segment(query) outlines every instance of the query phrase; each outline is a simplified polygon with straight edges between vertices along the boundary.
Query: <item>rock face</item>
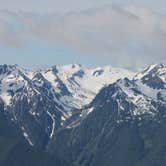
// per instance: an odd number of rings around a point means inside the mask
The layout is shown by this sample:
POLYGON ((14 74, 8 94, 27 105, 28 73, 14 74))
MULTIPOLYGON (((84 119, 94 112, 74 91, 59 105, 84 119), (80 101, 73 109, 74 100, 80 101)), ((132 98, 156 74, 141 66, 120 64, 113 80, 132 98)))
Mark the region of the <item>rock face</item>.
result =
POLYGON ((58 166, 96 166, 100 165, 109 166, 134 166, 155 165, 165 166, 166 162, 164 146, 166 146, 165 140, 166 136, 165 132, 166 126, 166 68, 161 64, 152 65, 140 72, 135 73, 121 69, 107 67, 92 69, 87 68, 80 65, 55 66, 46 70, 34 71, 28 71, 17 66, 12 66, 2 65, 0 68, 0 84, 0 106, 1 112, 0 117, 5 120, 5 126, 11 125, 16 138, 22 142, 37 155, 41 153, 46 153, 46 159, 43 160, 47 163, 47 156, 51 163, 58 164, 58 166), (35 151, 36 147, 41 150, 35 151))

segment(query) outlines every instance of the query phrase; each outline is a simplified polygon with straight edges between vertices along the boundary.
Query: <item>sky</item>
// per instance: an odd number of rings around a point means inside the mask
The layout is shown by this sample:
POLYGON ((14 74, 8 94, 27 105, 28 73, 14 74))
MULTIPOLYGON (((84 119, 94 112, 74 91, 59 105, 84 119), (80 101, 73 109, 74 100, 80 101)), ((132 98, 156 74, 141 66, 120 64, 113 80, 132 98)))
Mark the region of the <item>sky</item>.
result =
POLYGON ((121 67, 131 69, 137 69, 153 63, 166 63, 166 49, 165 45, 166 41, 166 1, 162 0, 92 0, 46 0, 0 0, 0 56, 1 64, 5 63, 10 64, 17 64, 29 67, 36 67, 60 64, 66 64, 77 63, 89 66, 93 66, 110 65, 116 67, 121 67))

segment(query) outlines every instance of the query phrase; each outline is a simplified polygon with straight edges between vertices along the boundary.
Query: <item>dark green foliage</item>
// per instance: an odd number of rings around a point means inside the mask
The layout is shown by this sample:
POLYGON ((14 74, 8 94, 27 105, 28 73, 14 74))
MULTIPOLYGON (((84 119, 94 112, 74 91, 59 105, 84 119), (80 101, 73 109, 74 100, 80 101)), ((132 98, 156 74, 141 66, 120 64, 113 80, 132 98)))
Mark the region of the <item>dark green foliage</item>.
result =
POLYGON ((49 166, 53 165, 58 166, 58 164, 55 160, 54 158, 53 158, 47 153, 34 149, 31 148, 25 144, 21 143, 17 143, 16 145, 11 148, 8 152, 6 156, 3 160, 1 164, 3 166, 49 166))
POLYGON ((13 129, 9 127, 6 132, 2 132, 2 127, 1 130, 0 142, 0 166, 69 166, 136 166, 165 166, 166 162, 166 123, 164 119, 160 123, 153 121, 142 121, 138 123, 137 121, 131 123, 127 122, 120 124, 115 123, 112 119, 107 117, 107 122, 103 115, 109 110, 103 110, 103 112, 99 114, 101 116, 97 116, 98 111, 95 113, 90 115, 87 119, 83 121, 81 125, 73 129, 65 129, 60 131, 56 134, 55 139, 49 146, 50 152, 44 152, 39 149, 31 147, 28 144, 24 143, 18 133, 14 136, 15 135, 7 133, 13 129))

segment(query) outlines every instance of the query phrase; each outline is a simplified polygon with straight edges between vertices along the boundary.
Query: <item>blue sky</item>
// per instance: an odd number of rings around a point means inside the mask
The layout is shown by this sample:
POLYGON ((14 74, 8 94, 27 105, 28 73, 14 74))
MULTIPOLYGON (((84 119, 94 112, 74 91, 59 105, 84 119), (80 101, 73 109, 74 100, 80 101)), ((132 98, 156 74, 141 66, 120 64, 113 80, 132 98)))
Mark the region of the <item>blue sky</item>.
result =
POLYGON ((134 69, 153 63, 166 62, 166 58, 165 54, 166 50, 165 46, 166 38, 166 1, 162 0, 111 0, 101 0, 103 1, 95 0, 60 0, 40 0, 36 1, 32 0, 13 0, 12 3, 8 0, 0 0, 0 55, 1 63, 14 64, 19 64, 29 67, 44 66, 58 64, 81 63, 89 66, 106 65, 110 65, 118 67, 130 68, 134 69))
POLYGON ((106 60, 98 58, 94 55, 92 56, 87 53, 83 53, 75 51, 64 45, 56 45, 56 46, 43 41, 33 41, 25 47, 18 48, 14 47, 10 47, 3 45, 0 46, 1 54, 1 63, 17 64, 22 66, 31 67, 43 67, 57 64, 61 65, 62 64, 83 64, 89 66, 103 65, 107 64, 106 60))

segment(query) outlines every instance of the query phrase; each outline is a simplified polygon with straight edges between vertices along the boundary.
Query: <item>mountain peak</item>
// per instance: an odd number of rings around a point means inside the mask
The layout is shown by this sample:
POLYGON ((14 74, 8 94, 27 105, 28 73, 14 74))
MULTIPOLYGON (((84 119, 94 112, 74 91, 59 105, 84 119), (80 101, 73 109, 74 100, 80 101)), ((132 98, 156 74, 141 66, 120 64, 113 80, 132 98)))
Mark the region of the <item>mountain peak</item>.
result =
POLYGON ((141 79, 150 74, 154 74, 152 75, 157 74, 159 74, 160 70, 166 69, 165 68, 164 64, 160 63, 161 64, 153 64, 149 66, 142 71, 136 74, 137 75, 133 78, 136 80, 137 79, 141 79))
POLYGON ((15 71, 18 66, 16 65, 11 65, 3 64, 4 65, 0 65, 0 75, 5 74, 10 74, 14 69, 15 71))
POLYGON ((158 64, 154 64, 150 65, 147 69, 144 69, 148 72, 156 71, 160 69, 164 68, 164 64, 160 63, 158 64))

